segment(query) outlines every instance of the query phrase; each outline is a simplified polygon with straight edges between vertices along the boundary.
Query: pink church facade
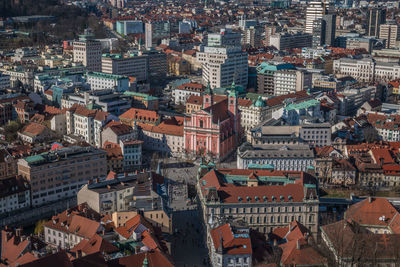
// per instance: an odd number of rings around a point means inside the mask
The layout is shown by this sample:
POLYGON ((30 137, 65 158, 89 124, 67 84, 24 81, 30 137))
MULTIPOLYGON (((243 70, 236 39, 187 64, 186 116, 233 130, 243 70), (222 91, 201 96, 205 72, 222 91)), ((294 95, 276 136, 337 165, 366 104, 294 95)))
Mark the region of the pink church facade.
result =
POLYGON ((214 104, 213 95, 208 87, 203 97, 203 109, 191 114, 191 117, 185 121, 184 128, 184 133, 185 151, 188 157, 200 156, 204 156, 218 160, 222 160, 238 148, 242 133, 240 122, 240 112, 238 109, 238 100, 236 92, 232 92, 227 98, 214 104))

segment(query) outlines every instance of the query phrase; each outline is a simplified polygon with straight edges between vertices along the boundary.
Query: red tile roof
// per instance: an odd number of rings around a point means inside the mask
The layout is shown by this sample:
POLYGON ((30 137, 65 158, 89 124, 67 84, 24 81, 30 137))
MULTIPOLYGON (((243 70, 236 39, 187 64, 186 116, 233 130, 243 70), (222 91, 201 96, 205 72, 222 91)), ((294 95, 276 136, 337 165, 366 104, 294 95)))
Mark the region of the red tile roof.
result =
POLYGON ((160 133, 162 134, 178 136, 183 136, 183 133, 184 127, 182 122, 174 118, 172 119, 166 119, 160 123, 161 124, 156 125, 145 123, 138 123, 137 125, 142 128, 142 130, 150 132, 160 133))
POLYGON ((19 266, 23 267, 41 267, 47 266, 68 267, 73 267, 73 265, 70 260, 67 253, 63 250, 62 250, 58 252, 44 257, 32 262, 25 264, 19 266))
POLYGON ((134 121, 149 122, 155 123, 159 120, 160 116, 158 115, 156 111, 145 110, 145 109, 132 108, 127 111, 118 117, 122 120, 134 121))
POLYGON ((105 129, 110 128, 117 136, 126 135, 132 133, 133 130, 132 127, 125 124, 114 122, 116 123, 110 124, 112 125, 108 124, 107 125, 105 128, 105 129))
POLYGON ((148 267, 174 267, 174 266, 168 258, 161 252, 156 250, 156 251, 147 252, 143 253, 136 254, 126 257, 115 259, 108 262, 108 266, 111 267, 138 267, 143 266, 143 263, 146 258, 148 262, 148 267))
POLYGON ((273 230, 271 237, 273 240, 276 239, 279 241, 283 239, 286 239, 286 241, 290 241, 297 240, 304 238, 310 235, 310 233, 308 229, 303 225, 297 221, 290 222, 288 226, 284 227, 278 227, 273 230))
POLYGON ((400 115, 393 115, 395 114, 388 115, 376 113, 368 113, 367 115, 367 119, 370 124, 374 127, 382 129, 396 130, 400 130, 399 128, 400 124, 400 115))
POLYGON ((29 248, 30 243, 27 239, 23 240, 19 237, 14 235, 13 233, 2 230, 1 233, 1 254, 0 254, 2 263, 3 262, 7 262, 9 264, 13 264, 21 259, 21 255, 22 256, 26 253, 29 248))
POLYGON ((376 149, 371 149, 371 153, 373 158, 374 158, 375 163, 379 164, 382 158, 383 162, 381 163, 386 164, 394 164, 395 162, 391 153, 389 149, 379 148, 374 148, 376 149))
MULTIPOLYGON (((357 222, 358 224, 365 225, 381 227, 391 227, 392 223, 396 222, 396 230, 397 228, 397 221, 393 218, 399 217, 399 213, 387 199, 383 198, 375 198, 371 197, 349 207, 345 214, 345 219, 357 222)), ((400 232, 396 232, 394 233, 400 234, 400 232)))
POLYGON ((287 171, 252 170, 228 169, 220 169, 218 170, 212 169, 200 179, 199 183, 200 183, 204 197, 215 188, 221 201, 225 203, 254 203, 267 201, 268 202, 280 202, 285 201, 302 202, 305 197, 309 197, 312 193, 314 197, 318 197, 315 189, 306 192, 302 184, 313 177, 303 172, 287 171), (249 177, 254 172, 255 176, 269 176, 287 178, 285 177, 292 176, 297 179, 294 184, 276 185, 241 186, 239 186, 224 182, 224 175, 235 176, 235 175, 249 177))
POLYGON ((119 249, 113 245, 108 241, 104 239, 100 236, 96 234, 91 238, 90 240, 84 239, 74 247, 69 252, 76 253, 81 250, 83 256, 99 252, 103 253, 107 253, 107 254, 119 251, 119 249))
POLYGON ((252 250, 250 237, 235 237, 233 232, 229 224, 225 224, 221 226, 210 231, 211 237, 214 244, 214 247, 216 250, 220 247, 221 237, 222 239, 223 248, 225 253, 234 255, 237 254, 252 254, 252 250))
POLYGON ((308 98, 310 97, 307 92, 308 91, 300 91, 298 92, 274 97, 267 100, 266 101, 267 105, 271 107, 274 106, 281 105, 285 99, 297 99, 295 100, 308 98))
POLYGON ((22 129, 21 133, 25 135, 34 136, 32 137, 38 136, 42 134, 47 130, 48 130, 47 127, 41 124, 35 122, 31 122, 22 129))
POLYGON ((45 108, 44 113, 47 113, 53 115, 62 114, 63 112, 62 110, 53 106, 50 106, 46 105, 45 108))
POLYGON ((100 220, 104 217, 88 207, 87 203, 83 203, 73 208, 68 209, 57 215, 52 217, 52 219, 43 225, 52 229, 56 229, 63 232, 75 234, 84 238, 89 239, 91 238, 104 227, 107 228, 108 225, 100 224, 100 220))
POLYGON ((320 254, 313 248, 309 245, 305 239, 299 239, 301 240, 296 240, 288 242, 280 246, 283 251, 281 258, 281 264, 284 266, 326 266, 328 263, 327 259, 320 254))

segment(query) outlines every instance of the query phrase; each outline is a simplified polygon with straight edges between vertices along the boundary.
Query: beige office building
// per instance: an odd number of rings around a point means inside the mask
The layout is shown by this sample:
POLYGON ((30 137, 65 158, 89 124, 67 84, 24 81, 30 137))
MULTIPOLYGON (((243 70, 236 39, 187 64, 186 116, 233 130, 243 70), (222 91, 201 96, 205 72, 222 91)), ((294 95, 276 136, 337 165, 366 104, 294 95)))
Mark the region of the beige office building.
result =
POLYGON ((18 174, 24 177, 31 184, 32 206, 36 207, 75 196, 79 189, 90 180, 106 176, 106 170, 107 172, 106 152, 92 147, 86 147, 74 146, 67 147, 21 159, 18 162, 18 174))

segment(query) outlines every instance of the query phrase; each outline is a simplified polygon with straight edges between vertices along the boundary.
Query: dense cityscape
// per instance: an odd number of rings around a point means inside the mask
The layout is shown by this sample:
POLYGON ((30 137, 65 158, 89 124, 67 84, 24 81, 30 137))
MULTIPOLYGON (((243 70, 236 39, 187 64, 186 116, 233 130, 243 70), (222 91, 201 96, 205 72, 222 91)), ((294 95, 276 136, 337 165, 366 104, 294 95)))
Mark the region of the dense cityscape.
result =
POLYGON ((109 266, 114 267, 220 267, 365 266, 396 267, 400 263, 400 1, 332 0, 203 0, 199 1, 163 0, 1 0, 0 8, 0 266, 47 267, 109 266))

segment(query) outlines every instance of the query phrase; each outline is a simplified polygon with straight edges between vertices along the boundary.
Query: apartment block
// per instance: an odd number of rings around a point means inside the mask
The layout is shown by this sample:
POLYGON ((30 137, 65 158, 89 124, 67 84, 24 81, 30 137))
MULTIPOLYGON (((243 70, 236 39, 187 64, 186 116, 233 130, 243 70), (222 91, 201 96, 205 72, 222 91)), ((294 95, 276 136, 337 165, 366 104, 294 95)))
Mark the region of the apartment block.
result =
POLYGON ((380 29, 379 38, 387 40, 386 41, 386 48, 392 48, 398 46, 398 42, 400 35, 400 27, 396 24, 392 23, 394 24, 384 24, 380 25, 380 29))
POLYGON ((152 188, 152 181, 149 173, 127 174, 118 175, 114 173, 110 172, 106 179, 100 180, 98 179, 82 187, 77 194, 78 200, 78 204, 87 203, 91 208, 97 212, 110 215, 114 212, 131 211, 139 210, 146 211, 157 210, 162 209, 162 203, 161 198, 152 188))
POLYGON ((126 76, 110 74, 99 72, 88 72, 86 75, 87 83, 91 85, 90 86, 91 90, 97 90, 112 89, 119 92, 128 90, 129 88, 129 78, 126 76))
POLYGON ((80 62, 90 71, 94 71, 101 72, 101 53, 102 52, 101 43, 98 41, 93 39, 93 36, 89 34, 80 35, 80 36, 78 41, 73 42, 73 58, 74 62, 80 62))
POLYGON ((278 33, 270 36, 270 46, 273 46, 279 50, 283 50, 288 49, 297 48, 312 47, 312 35, 307 33, 289 33, 285 32, 287 33, 278 33))
POLYGON ((124 56, 120 54, 104 54, 102 57, 102 72, 109 74, 126 76, 131 77, 135 77, 137 82, 142 82, 148 80, 148 72, 149 68, 148 61, 148 57, 141 55, 134 55, 132 54, 128 56, 124 56))
POLYGON ((198 61, 202 63, 202 80, 204 85, 210 83, 211 88, 226 87, 230 86, 233 82, 238 85, 247 86, 248 80, 248 57, 247 53, 242 51, 241 47, 216 47, 206 46, 203 51, 196 54, 198 61))
POLYGON ((89 179, 94 179, 105 176, 107 167, 105 151, 96 149, 92 147, 71 146, 71 147, 60 148, 54 151, 51 151, 18 160, 18 174, 25 178, 31 184, 32 200, 32 206, 36 207, 75 196, 80 187, 87 183, 89 179))
POLYGON ((15 176, 7 178, 0 180, 0 215, 4 215, 5 217, 7 213, 14 212, 26 208, 30 208, 31 204, 30 186, 27 180, 26 180, 21 176, 15 176))

